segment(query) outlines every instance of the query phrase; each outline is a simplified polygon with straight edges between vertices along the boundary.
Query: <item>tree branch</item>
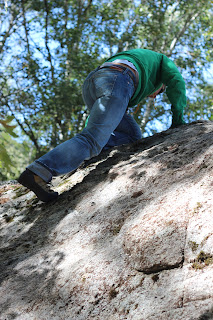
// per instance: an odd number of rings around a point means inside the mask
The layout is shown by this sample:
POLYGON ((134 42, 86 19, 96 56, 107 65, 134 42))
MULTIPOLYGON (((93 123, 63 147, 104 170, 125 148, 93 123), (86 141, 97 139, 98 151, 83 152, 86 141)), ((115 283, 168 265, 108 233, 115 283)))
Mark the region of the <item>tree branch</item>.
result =
POLYGON ((48 55, 48 57, 47 58, 50 63, 51 69, 51 75, 53 83, 55 82, 54 71, 53 63, 52 62, 52 58, 48 44, 48 24, 49 14, 49 10, 47 0, 44 0, 44 4, 46 12, 45 21, 45 44, 48 55))
POLYGON ((37 154, 40 154, 40 146, 39 146, 36 138, 29 124, 27 119, 24 116, 24 120, 26 124, 29 129, 29 131, 26 130, 23 125, 16 116, 12 109, 11 108, 8 102, 6 102, 6 104, 9 110, 16 121, 25 134, 28 136, 33 143, 37 151, 37 154))
POLYGON ((194 20, 199 16, 200 12, 198 12, 194 14, 192 13, 188 16, 182 28, 173 40, 170 45, 169 52, 166 54, 169 56, 171 56, 176 45, 179 40, 183 35, 193 20, 194 20))
POLYGON ((29 41, 28 37, 29 38, 28 34, 28 30, 27 26, 26 17, 25 11, 24 0, 21 1, 22 8, 23 18, 25 33, 26 40, 27 46, 28 55, 30 56, 30 48, 29 41))
MULTIPOLYGON (((1 35, 3 38, 1 42, 0 40, 0 54, 1 54, 5 45, 7 39, 10 35, 15 23, 15 21, 19 19, 19 15, 17 16, 16 14, 16 16, 12 14, 11 15, 11 19, 10 17, 9 25, 7 29, 4 34, 5 35, 1 35)), ((14 6, 13 3, 11 6, 11 7, 13 11, 14 6)))

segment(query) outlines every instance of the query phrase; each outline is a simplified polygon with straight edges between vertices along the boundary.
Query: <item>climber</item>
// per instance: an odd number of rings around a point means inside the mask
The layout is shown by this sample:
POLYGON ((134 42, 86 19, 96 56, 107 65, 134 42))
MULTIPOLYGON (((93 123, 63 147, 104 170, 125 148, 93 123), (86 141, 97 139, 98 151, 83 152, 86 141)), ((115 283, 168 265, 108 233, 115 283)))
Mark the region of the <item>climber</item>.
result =
POLYGON ((32 163, 27 168, 20 176, 18 180, 20 183, 34 192, 40 200, 47 202, 57 198, 58 193, 51 190, 49 183, 53 176, 62 175, 73 171, 80 166, 83 161, 91 158, 99 154, 104 147, 110 147, 128 143, 141 139, 141 132, 139 127, 131 115, 126 112, 127 108, 135 106, 143 99, 148 96, 154 97, 166 88, 166 93, 171 104, 172 116, 172 128, 184 124, 183 115, 183 110, 186 105, 186 100, 185 83, 180 73, 174 63, 163 54, 144 49, 134 49, 116 54, 88 75, 83 85, 83 99, 89 110, 90 114, 87 124, 83 131, 71 139, 62 143, 55 148, 32 163))

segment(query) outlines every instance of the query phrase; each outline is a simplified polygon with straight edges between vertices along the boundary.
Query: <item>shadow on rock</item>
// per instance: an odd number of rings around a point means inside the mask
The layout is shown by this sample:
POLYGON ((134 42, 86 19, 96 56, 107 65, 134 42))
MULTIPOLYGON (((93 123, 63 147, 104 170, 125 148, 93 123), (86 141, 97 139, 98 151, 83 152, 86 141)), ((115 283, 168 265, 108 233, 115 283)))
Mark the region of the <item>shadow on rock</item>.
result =
POLYGON ((212 320, 213 318, 213 306, 211 309, 207 311, 198 318, 198 320, 212 320))

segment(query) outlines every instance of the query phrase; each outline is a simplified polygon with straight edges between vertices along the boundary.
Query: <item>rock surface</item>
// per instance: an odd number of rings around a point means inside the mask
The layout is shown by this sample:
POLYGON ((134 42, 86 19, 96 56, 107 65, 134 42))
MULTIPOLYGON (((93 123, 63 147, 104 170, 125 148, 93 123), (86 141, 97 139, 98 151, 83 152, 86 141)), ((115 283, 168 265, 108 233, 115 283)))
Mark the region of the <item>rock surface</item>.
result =
POLYGON ((55 187, 61 194, 57 202, 46 204, 39 202, 33 194, 16 183, 0 185, 0 320, 16 319, 21 320, 92 320, 206 320, 213 319, 213 126, 212 122, 199 121, 176 129, 171 129, 127 146, 123 146, 104 153, 80 168, 71 177, 56 179, 55 187))

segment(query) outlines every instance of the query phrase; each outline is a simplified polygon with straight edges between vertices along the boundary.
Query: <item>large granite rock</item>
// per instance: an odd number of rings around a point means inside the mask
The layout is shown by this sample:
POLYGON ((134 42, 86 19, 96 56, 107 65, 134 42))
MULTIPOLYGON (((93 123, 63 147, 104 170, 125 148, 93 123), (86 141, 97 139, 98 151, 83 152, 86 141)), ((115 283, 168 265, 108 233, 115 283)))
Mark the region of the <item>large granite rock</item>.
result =
POLYGON ((164 132, 142 140, 135 144, 121 147, 105 153, 94 159, 66 179, 56 179, 56 188, 61 194, 57 202, 43 204, 18 184, 10 183, 1 186, 0 229, 0 320, 16 319, 21 320, 92 320, 204 320, 213 319, 213 130, 213 123, 202 121, 164 132))

